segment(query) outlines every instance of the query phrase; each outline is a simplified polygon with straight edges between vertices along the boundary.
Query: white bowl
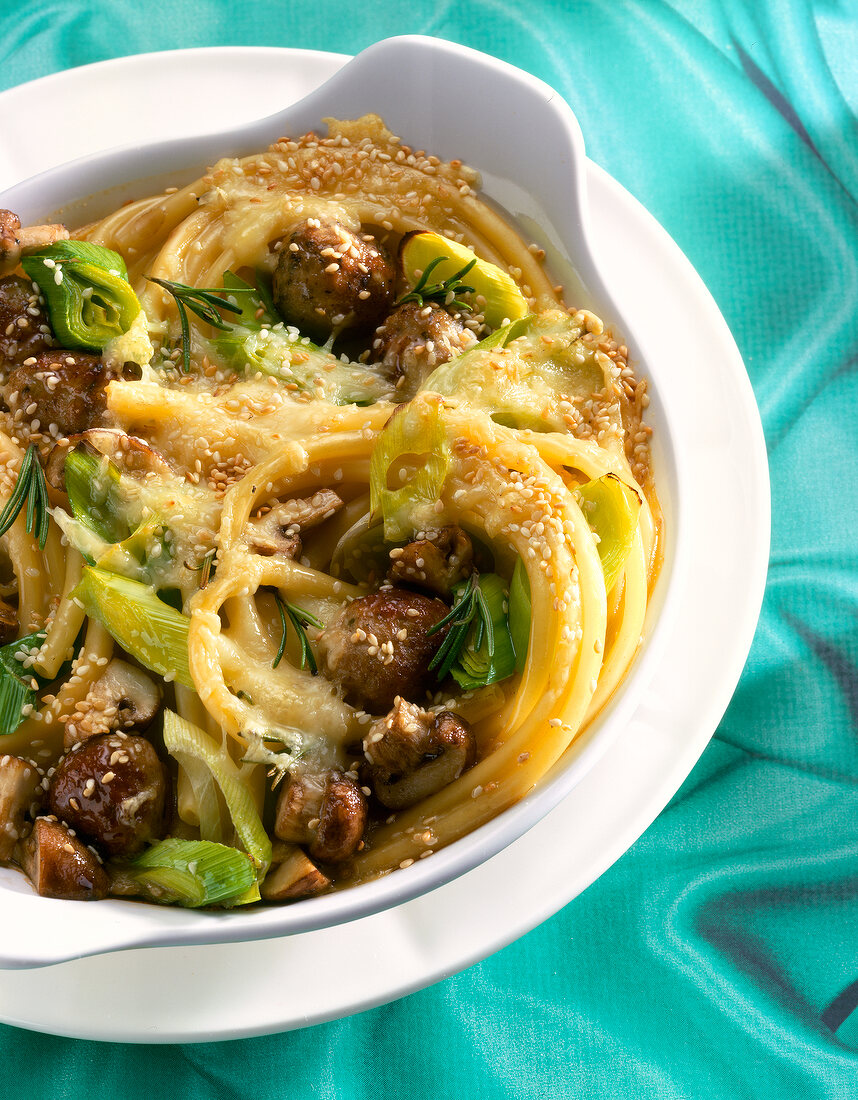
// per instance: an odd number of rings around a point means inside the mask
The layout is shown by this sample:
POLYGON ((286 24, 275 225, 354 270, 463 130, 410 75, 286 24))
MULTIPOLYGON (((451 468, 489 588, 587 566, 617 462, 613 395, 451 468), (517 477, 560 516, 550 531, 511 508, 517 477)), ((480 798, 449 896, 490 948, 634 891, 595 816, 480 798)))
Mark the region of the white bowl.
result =
MULTIPOLYGON (((408 37, 374 46, 373 64, 343 70, 314 97, 301 122, 320 124, 324 114, 352 117, 375 110, 403 140, 447 158, 460 157, 482 172, 485 193, 511 213, 527 237, 545 246, 553 266, 577 303, 591 306, 627 342, 639 372, 650 379, 652 399, 647 417, 655 430, 654 459, 658 489, 665 514, 665 561, 647 617, 644 643, 628 676, 605 710, 528 797, 486 825, 428 859, 369 884, 287 906, 204 913, 112 899, 89 905, 35 897, 25 878, 11 869, 0 869, 0 913, 4 927, 17 929, 0 944, 0 967, 35 967, 83 956, 132 947, 222 943, 289 935, 346 923, 401 904, 464 874, 515 841, 568 795, 625 727, 656 667, 689 566, 686 522, 692 505, 673 441, 679 418, 670 388, 662 385, 658 362, 628 328, 587 246, 585 159, 580 130, 571 110, 551 88, 527 74, 480 53, 434 39, 408 37), (502 120, 502 141, 496 125, 485 126, 485 117, 502 120)), ((125 183, 164 176, 174 184, 193 177, 217 154, 249 149, 236 132, 214 143, 206 137, 183 144, 178 162, 176 143, 163 144, 129 160, 128 152, 98 155, 19 184, 0 196, 0 203, 33 220, 109 187, 109 196, 89 200, 87 218, 115 205, 125 183)), ((254 130, 251 149, 280 136, 278 128, 264 136, 254 130)))

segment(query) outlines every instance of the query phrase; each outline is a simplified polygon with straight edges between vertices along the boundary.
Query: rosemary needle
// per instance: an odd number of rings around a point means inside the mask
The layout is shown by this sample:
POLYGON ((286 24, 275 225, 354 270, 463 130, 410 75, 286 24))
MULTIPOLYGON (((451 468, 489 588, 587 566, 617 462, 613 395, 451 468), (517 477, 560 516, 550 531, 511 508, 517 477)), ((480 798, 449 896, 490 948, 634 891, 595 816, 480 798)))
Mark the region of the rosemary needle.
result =
POLYGON ((305 626, 310 625, 322 630, 324 624, 315 616, 305 610, 282 599, 276 592, 274 596, 281 622, 281 639, 277 653, 271 667, 276 669, 284 655, 287 638, 289 622, 297 634, 301 647, 301 669, 309 668, 312 674, 316 675, 318 671, 317 665, 306 635, 305 626))
POLYGON ((36 444, 30 444, 22 462, 12 495, 0 514, 0 537, 11 528, 27 499, 26 530, 37 538, 40 549, 44 549, 49 528, 48 497, 44 474, 38 456, 36 444))
POLYGON ((495 648, 494 627, 491 614, 479 585, 478 574, 472 573, 449 613, 426 631, 430 636, 449 624, 450 630, 429 665, 429 670, 436 670, 436 676, 440 681, 447 675, 464 647, 472 625, 476 621, 473 650, 479 649, 485 635, 489 658, 494 656, 495 648))
POLYGON ((183 373, 190 373, 190 328, 187 310, 215 328, 226 331, 230 327, 221 316, 218 310, 223 310, 229 313, 241 314, 241 308, 232 302, 223 300, 224 295, 253 292, 253 288, 196 288, 182 283, 147 275, 148 281, 155 283, 171 294, 176 303, 181 325, 183 353, 183 373))
POLYGON ((437 256, 427 265, 418 282, 410 291, 400 297, 395 304, 396 306, 413 301, 422 306, 428 301, 455 307, 461 310, 469 309, 468 304, 458 299, 458 294, 473 293, 474 288, 459 282, 473 268, 477 261, 476 256, 445 281, 432 284, 428 283, 429 276, 437 265, 450 257, 437 256))

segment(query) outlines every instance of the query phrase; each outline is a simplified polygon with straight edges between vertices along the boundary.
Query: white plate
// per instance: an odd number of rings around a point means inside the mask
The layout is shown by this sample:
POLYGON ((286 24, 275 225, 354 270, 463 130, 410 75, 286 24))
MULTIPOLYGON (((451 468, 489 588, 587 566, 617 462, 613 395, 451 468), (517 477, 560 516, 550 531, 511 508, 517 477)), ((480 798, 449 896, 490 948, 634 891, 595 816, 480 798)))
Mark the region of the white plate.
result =
MULTIPOLYGON (((588 163, 593 242, 616 300, 650 362, 658 362, 660 387, 670 384, 680 432, 676 447, 694 491, 686 526, 696 575, 688 578, 670 637, 643 701, 613 745, 561 805, 510 847, 459 879, 402 906, 335 928, 258 942, 132 950, 31 970, 4 973, 0 982, 0 1021, 70 1036, 129 1041, 166 1042, 228 1038, 278 1031, 339 1017, 418 989, 495 951, 547 918, 597 878, 646 828, 685 778, 719 722, 741 672, 752 638, 764 587, 769 531, 768 475, 761 425, 743 364, 718 310, 688 262, 658 224, 604 172, 588 163)), ((23 177, 118 141, 187 135, 195 124, 189 115, 164 108, 189 95, 219 103, 218 128, 254 118, 313 89, 343 63, 337 55, 288 50, 230 48, 142 56, 71 70, 1 94, 0 191, 23 177), (230 96, 220 95, 228 74, 230 96)))

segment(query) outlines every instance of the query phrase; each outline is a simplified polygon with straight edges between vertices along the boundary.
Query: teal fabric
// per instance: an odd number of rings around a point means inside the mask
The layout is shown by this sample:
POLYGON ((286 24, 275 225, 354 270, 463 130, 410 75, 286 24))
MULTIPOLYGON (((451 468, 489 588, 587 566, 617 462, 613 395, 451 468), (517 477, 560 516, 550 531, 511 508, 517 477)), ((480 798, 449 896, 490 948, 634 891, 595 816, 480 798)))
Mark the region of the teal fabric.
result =
POLYGON ((845 0, 582 0, 388 1, 377 8, 330 0, 148 0, 0 0, 0 88, 80 63, 146 50, 229 44, 282 45, 352 52, 391 33, 426 32, 484 49, 535 73, 564 94, 580 118, 590 155, 640 199, 682 247, 713 293, 740 346, 761 408, 771 463, 773 502, 771 569, 760 625, 741 683, 715 737, 683 788, 640 841, 592 887, 547 923, 494 957, 423 992, 361 1016, 292 1034, 218 1044, 157 1048, 108 1046, 0 1029, 5 1095, 27 1097, 297 1097, 654 1098, 853 1098, 858 1096, 858 800, 858 482, 855 472, 858 408, 858 6, 845 0))

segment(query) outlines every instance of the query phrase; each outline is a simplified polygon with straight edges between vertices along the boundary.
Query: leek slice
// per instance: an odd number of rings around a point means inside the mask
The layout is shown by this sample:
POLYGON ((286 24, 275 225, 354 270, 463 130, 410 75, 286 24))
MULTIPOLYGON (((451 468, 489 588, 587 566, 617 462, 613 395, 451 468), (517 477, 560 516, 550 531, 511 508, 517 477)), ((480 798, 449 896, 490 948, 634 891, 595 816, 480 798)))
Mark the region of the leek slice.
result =
POLYGON ((264 328, 269 328, 280 320, 279 316, 273 306, 268 288, 263 289, 262 273, 258 273, 259 283, 257 289, 231 271, 226 271, 223 276, 223 286, 226 291, 239 291, 233 300, 240 309, 240 313, 231 317, 235 324, 249 330, 258 331, 264 328))
MULTIPOLYGON (((481 630, 479 620, 471 625, 467 638, 450 670, 451 674, 459 686, 466 690, 472 690, 505 680, 516 671, 516 655, 510 634, 507 612, 507 593, 504 581, 496 574, 480 574, 479 579, 479 589, 490 618, 491 626, 481 630)), ((465 587, 466 583, 454 589, 454 600, 465 587)))
POLYGON ((297 329, 287 325, 274 314, 262 293, 243 293, 254 289, 246 282, 230 272, 226 272, 223 281, 225 289, 242 291, 235 299, 242 312, 236 316, 237 323, 231 324, 212 341, 212 348, 217 358, 232 370, 259 373, 277 378, 303 392, 308 392, 337 404, 370 404, 391 394, 391 386, 370 369, 341 359, 329 351, 314 344, 297 329), (264 313, 256 317, 261 307, 264 313))
POLYGON ((450 450, 439 401, 418 398, 396 409, 378 438, 372 453, 370 465, 371 516, 383 518, 385 540, 395 542, 405 538, 420 526, 418 509, 434 504, 440 497, 450 463, 450 450), (407 479, 397 488, 390 488, 390 480, 402 476, 407 479))
MULTIPOLYGON (((505 326, 459 356, 437 367, 424 383, 423 389, 462 400, 490 414, 495 421, 514 428, 538 431, 570 431, 569 416, 576 403, 584 404, 610 387, 611 360, 582 338, 585 333, 583 315, 571 316, 561 311, 551 311, 540 315, 526 317, 505 326)), ((622 440, 622 428, 618 402, 612 401, 608 412, 617 429, 617 439, 622 440)))
POLYGON ((525 667, 529 643, 532 611, 530 585, 528 576, 522 558, 517 558, 510 585, 509 600, 509 630, 515 654, 517 672, 522 673, 525 667))
POLYGON ((57 511, 55 517, 67 538, 92 565, 142 581, 155 581, 171 560, 171 546, 166 537, 166 523, 157 515, 151 514, 137 525, 132 516, 141 511, 140 488, 134 480, 122 474, 117 466, 105 456, 79 445, 69 452, 65 461, 65 481, 73 518, 57 511))
POLYGON ((99 350, 129 329, 142 309, 128 281, 125 263, 119 254, 109 249, 84 241, 64 240, 37 251, 22 259, 22 266, 30 278, 37 283, 45 298, 52 327, 61 347, 99 350))
POLYGON ((122 476, 117 466, 108 459, 81 446, 70 450, 66 457, 64 466, 66 489, 74 518, 96 534, 107 543, 119 543, 131 534, 131 527, 127 517, 128 507, 128 496, 123 490, 122 476))
POLYGON ((533 315, 528 314, 522 318, 512 321, 491 333, 476 344, 469 348, 463 355, 468 355, 498 347, 504 348, 514 340, 529 333, 532 327, 533 315))
POLYGON ((263 878, 272 857, 271 842, 263 826, 250 791, 241 779, 239 769, 223 748, 201 729, 169 710, 164 711, 164 742, 167 749, 184 768, 201 761, 209 770, 222 793, 239 839, 256 867, 258 879, 263 878))
POLYGON ((606 592, 611 591, 621 573, 633 545, 641 503, 638 493, 615 475, 610 473, 586 483, 576 490, 580 500, 583 513, 591 529, 598 538, 598 549, 604 576, 606 592))
POLYGON ((209 770, 203 762, 186 754, 183 759, 183 770, 192 789, 197 812, 198 824, 201 839, 222 843, 227 837, 226 827, 228 823, 218 793, 217 786, 209 770))
MULTIPOLYGON (((440 258, 439 262, 432 268, 431 277, 433 283, 442 283, 455 275, 475 259, 474 253, 462 244, 430 231, 418 231, 403 239, 400 254, 404 274, 410 285, 414 286, 429 264, 440 258)), ((476 261, 464 277, 472 285, 475 294, 484 298, 486 304, 476 311, 483 313, 487 325, 494 328, 523 317, 528 313, 528 304, 512 277, 490 262, 476 257, 476 261)))
POLYGON ((194 908, 202 906, 242 904, 259 899, 258 887, 254 892, 256 877, 254 865, 248 855, 235 848, 205 840, 200 841, 168 838, 156 843, 120 867, 114 869, 114 881, 125 890, 136 887, 149 899, 162 903, 194 908))
POLYGON ((37 698, 37 689, 33 685, 43 682, 14 655, 40 647, 46 636, 44 631, 25 636, 0 648, 0 737, 14 733, 24 720, 23 707, 35 706, 37 698))
POLYGON ((85 566, 81 580, 70 595, 81 603, 89 616, 98 620, 126 652, 132 655, 145 667, 159 674, 167 680, 173 680, 193 689, 194 685, 188 666, 188 637, 189 619, 158 598, 154 587, 133 579, 92 566, 85 566))

